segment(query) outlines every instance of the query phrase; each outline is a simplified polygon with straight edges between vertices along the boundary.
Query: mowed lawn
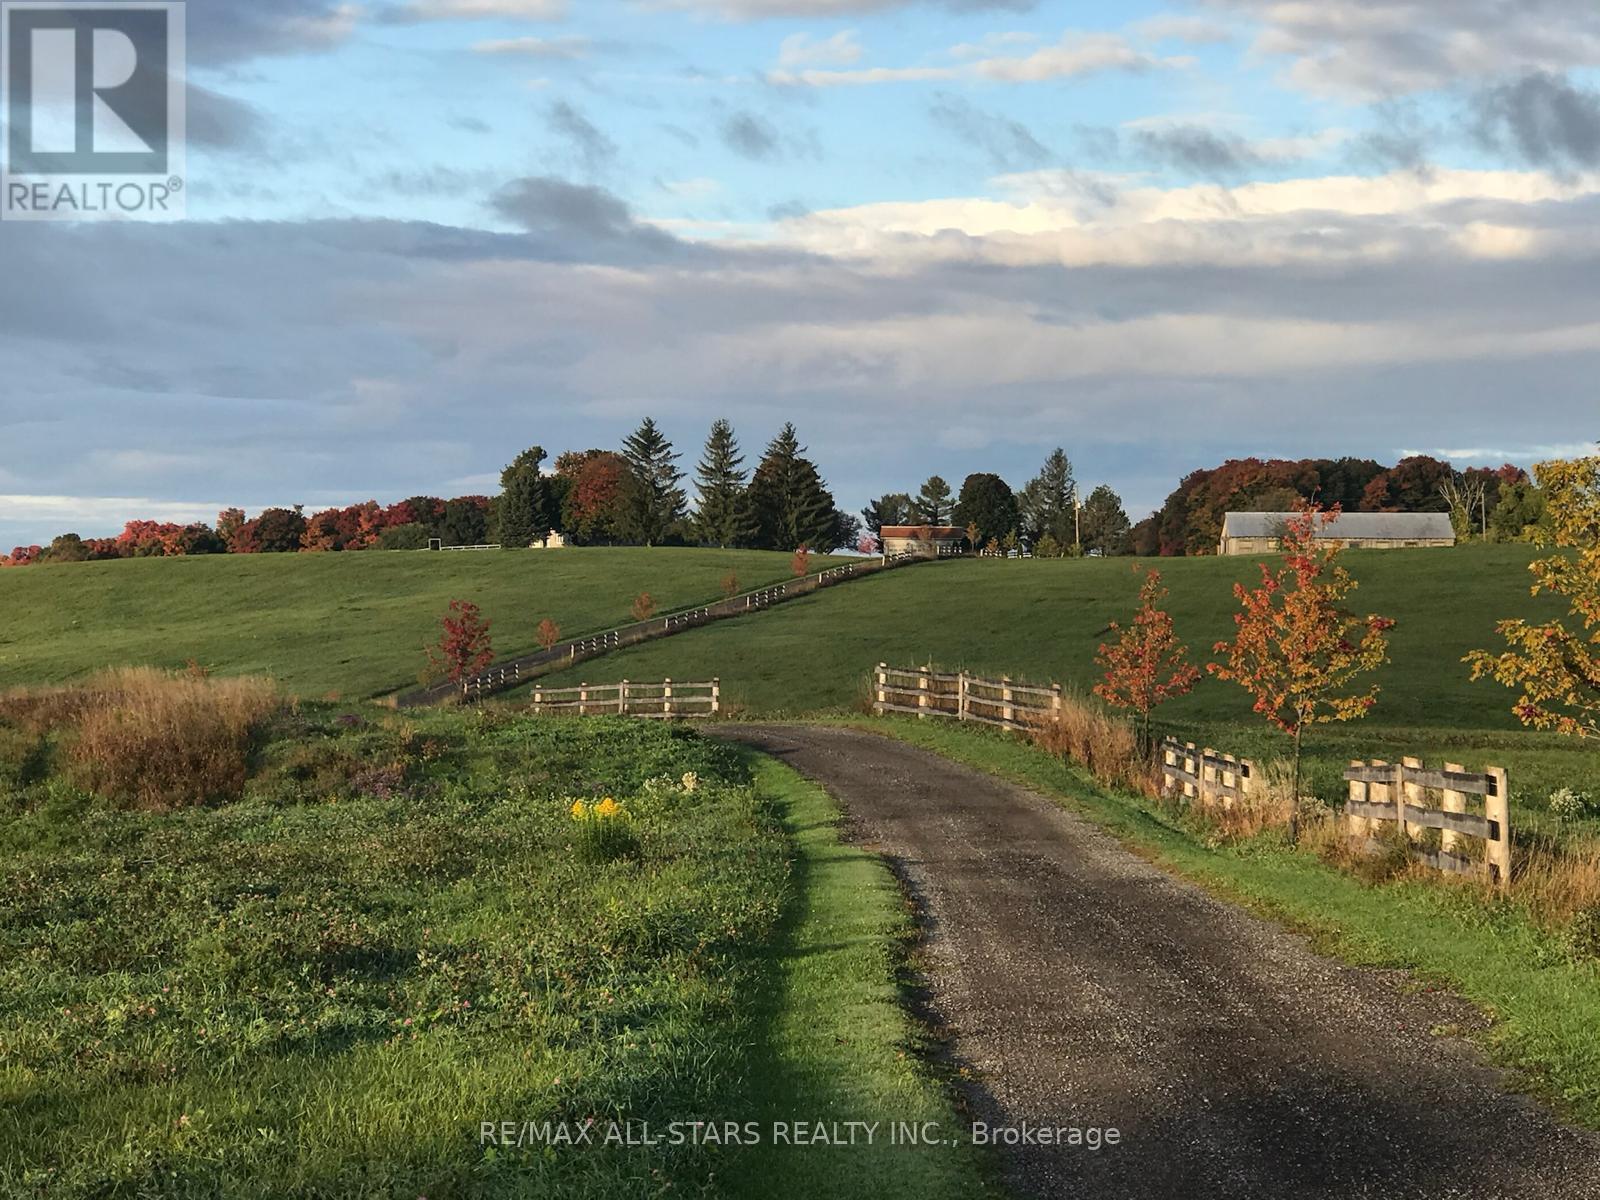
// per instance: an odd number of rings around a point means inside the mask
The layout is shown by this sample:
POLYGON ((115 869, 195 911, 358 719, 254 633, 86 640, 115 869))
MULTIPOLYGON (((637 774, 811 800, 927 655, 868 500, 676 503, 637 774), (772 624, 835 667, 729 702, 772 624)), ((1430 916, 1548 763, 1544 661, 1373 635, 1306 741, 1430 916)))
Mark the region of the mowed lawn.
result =
MULTIPOLYGON (((1211 557, 1136 563, 1128 559, 1027 561, 965 560, 914 567, 792 602, 752 620, 721 623, 580 665, 549 683, 720 676, 728 704, 761 714, 843 710, 865 704, 873 664, 922 665, 1065 684, 1086 692, 1099 676, 1093 660, 1112 620, 1127 620, 1135 603, 1139 571, 1153 565, 1162 570, 1176 627, 1198 664, 1210 661, 1212 644, 1233 631, 1234 583, 1259 578, 1255 559, 1211 557)), ((1526 546, 1468 546, 1450 550, 1351 552, 1344 560, 1360 583, 1351 607, 1397 618, 1378 706, 1365 722, 1313 731, 1308 740, 1318 792, 1339 793, 1338 773, 1351 758, 1397 758, 1408 753, 1475 766, 1490 760, 1509 769, 1519 798, 1538 807, 1551 787, 1600 780, 1600 753, 1522 730, 1509 712, 1514 695, 1495 683, 1473 683, 1461 658, 1472 649, 1496 647, 1495 623, 1508 616, 1553 616, 1559 607, 1530 595, 1528 566, 1538 551, 1526 546)), ((1237 753, 1265 756, 1283 748, 1284 740, 1268 732, 1242 688, 1206 677, 1191 695, 1166 706, 1162 715, 1171 731, 1237 753)))
POLYGON ((584 548, 553 551, 454 553, 382 552, 143 559, 24 568, 0 573, 0 687, 68 681, 111 665, 183 666, 190 658, 221 674, 269 674, 287 690, 308 696, 366 697, 414 684, 424 661, 424 644, 437 640, 438 621, 452 598, 476 602, 492 624, 495 650, 502 655, 535 650, 537 625, 548 616, 570 637, 626 623, 635 597, 648 590, 661 613, 718 598, 722 579, 732 571, 746 588, 791 577, 791 555, 773 552, 658 548, 584 548))

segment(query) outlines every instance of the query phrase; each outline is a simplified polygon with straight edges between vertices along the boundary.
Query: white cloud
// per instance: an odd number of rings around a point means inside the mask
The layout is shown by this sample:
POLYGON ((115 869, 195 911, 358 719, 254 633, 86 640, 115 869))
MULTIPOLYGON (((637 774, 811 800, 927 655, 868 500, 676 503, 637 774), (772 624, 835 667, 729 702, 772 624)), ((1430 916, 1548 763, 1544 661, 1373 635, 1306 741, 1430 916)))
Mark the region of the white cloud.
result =
POLYGON ((776 69, 768 73, 768 81, 777 85, 822 87, 857 86, 891 83, 969 80, 1021 83, 1069 78, 1115 70, 1137 71, 1188 66, 1190 58, 1160 58, 1134 48, 1122 35, 1105 33, 1067 33, 1058 43, 1023 54, 975 53, 972 45, 954 47, 948 54, 959 62, 892 67, 867 67, 848 69, 776 69))
POLYGON ((561 21, 567 17, 569 0, 410 0, 394 11, 400 19, 420 21, 441 20, 513 19, 540 21, 561 21))
POLYGON ((1200 16, 1166 13, 1142 20, 1133 27, 1141 38, 1151 41, 1173 40, 1195 45, 1212 45, 1233 41, 1234 32, 1224 24, 1200 16))
POLYGON ((557 38, 523 37, 518 38, 480 41, 470 47, 475 53, 497 55, 517 55, 543 59, 579 59, 586 56, 591 44, 589 38, 574 35, 557 38))
POLYGON ((798 33, 786 37, 780 45, 778 64, 780 68, 832 66, 846 66, 858 62, 864 53, 855 30, 843 30, 825 39, 818 39, 807 33, 798 33))

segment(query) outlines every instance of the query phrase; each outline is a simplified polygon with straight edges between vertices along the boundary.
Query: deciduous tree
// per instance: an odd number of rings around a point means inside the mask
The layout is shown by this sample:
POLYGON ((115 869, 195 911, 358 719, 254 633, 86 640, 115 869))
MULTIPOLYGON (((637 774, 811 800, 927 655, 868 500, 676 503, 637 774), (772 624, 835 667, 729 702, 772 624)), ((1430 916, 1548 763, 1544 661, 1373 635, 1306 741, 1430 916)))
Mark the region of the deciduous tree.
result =
POLYGON ((634 600, 631 609, 634 620, 640 622, 649 620, 654 614, 656 606, 654 599, 649 592, 641 592, 634 600))
POLYGON ((962 485, 954 510, 954 521, 964 527, 976 527, 976 537, 969 536, 975 549, 990 540, 1003 537, 1007 531, 1017 526, 1020 518, 1017 500, 1010 487, 1001 477, 991 473, 975 473, 967 476, 962 485))
POLYGON ((1160 571, 1149 570, 1139 592, 1139 606, 1131 624, 1124 627, 1112 621, 1109 632, 1119 635, 1115 644, 1101 644, 1095 661, 1105 674, 1092 690, 1110 705, 1139 714, 1143 747, 1149 751, 1151 719, 1154 709, 1170 699, 1190 693, 1201 675, 1199 669, 1187 659, 1187 649, 1175 634, 1172 618, 1161 606, 1168 593, 1161 585, 1160 571))
POLYGON ((1538 533, 1538 543, 1561 552, 1531 564, 1533 596, 1546 593, 1563 598, 1568 608, 1568 618, 1535 623, 1520 619, 1504 620, 1497 627, 1509 648, 1498 654, 1478 650, 1467 657, 1474 679, 1491 678, 1522 693, 1511 711, 1526 725, 1580 738, 1600 737, 1600 455, 1575 460, 1543 463, 1535 469, 1550 525, 1538 533))
POLYGON ((1225 662, 1207 665, 1213 675, 1239 684, 1254 697, 1254 711, 1293 739, 1293 758, 1290 839, 1297 838, 1302 740, 1308 726, 1362 718, 1375 705, 1380 689, 1376 683, 1358 686, 1357 681, 1387 661, 1387 632, 1396 622, 1377 615, 1359 617, 1344 607, 1344 599, 1359 585, 1339 561, 1343 549, 1336 541, 1317 539, 1318 529, 1339 517, 1338 506, 1326 511, 1306 501, 1288 522, 1282 542, 1284 561, 1278 568, 1259 563, 1261 582, 1254 590, 1237 583, 1234 592, 1243 610, 1235 615, 1236 633, 1232 642, 1217 642, 1214 651, 1227 656, 1225 662))
POLYGON ((494 661, 489 622, 483 618, 477 605, 463 599, 453 599, 449 604, 447 613, 441 618, 441 631, 439 643, 429 651, 430 664, 456 684, 486 669, 494 661))
POLYGON ((1081 509, 1081 535, 1084 553, 1097 553, 1104 556, 1120 555, 1129 552, 1130 522, 1117 493, 1107 485, 1098 485, 1090 494, 1081 509))
POLYGON ((542 619, 537 628, 536 635, 538 641, 542 648, 547 652, 551 651, 561 640, 561 627, 554 621, 547 617, 542 619))

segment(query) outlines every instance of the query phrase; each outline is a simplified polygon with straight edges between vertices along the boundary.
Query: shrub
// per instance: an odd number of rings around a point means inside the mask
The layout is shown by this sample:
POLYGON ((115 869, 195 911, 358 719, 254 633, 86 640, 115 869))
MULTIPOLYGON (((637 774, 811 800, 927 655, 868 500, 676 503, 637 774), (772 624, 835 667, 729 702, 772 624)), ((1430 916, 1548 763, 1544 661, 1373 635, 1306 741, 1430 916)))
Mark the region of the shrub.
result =
POLYGON ((1585 793, 1575 791, 1569 787, 1563 787, 1551 793, 1548 800, 1549 810, 1556 819, 1563 822, 1580 820, 1589 815, 1592 809, 1590 797, 1585 793))
POLYGON ((809 573, 810 565, 810 548, 803 545, 795 550, 791 563, 792 573, 797 577, 802 577, 809 573))
POLYGON ((635 621, 647 621, 654 614, 656 606, 654 599, 649 592, 641 592, 634 600, 631 609, 635 621))
POLYGON ((542 648, 547 652, 551 651, 561 640, 561 627, 550 618, 543 618, 537 628, 537 639, 542 648))
POLYGON ((730 571, 720 580, 720 589, 723 596, 730 599, 739 594, 740 588, 740 582, 736 572, 730 571))
POLYGON ((428 548, 431 532, 428 527, 420 523, 414 522, 387 527, 378 535, 377 548, 384 550, 424 550, 428 548))

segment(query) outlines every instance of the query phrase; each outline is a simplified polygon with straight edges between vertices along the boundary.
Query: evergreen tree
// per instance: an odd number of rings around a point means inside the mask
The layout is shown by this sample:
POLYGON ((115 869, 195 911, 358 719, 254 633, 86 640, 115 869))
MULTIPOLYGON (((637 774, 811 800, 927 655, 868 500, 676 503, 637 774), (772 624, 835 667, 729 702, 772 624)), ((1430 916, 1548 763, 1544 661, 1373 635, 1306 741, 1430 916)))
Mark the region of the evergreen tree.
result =
POLYGON ((761 548, 791 550, 803 545, 818 551, 832 551, 839 528, 834 502, 814 464, 804 457, 805 448, 800 445, 793 424, 787 424, 769 446, 750 484, 749 496, 756 532, 756 545, 761 548))
POLYGON ((1109 486, 1103 484, 1096 487, 1086 499, 1081 514, 1081 528, 1083 547, 1086 553, 1098 553, 1107 556, 1129 553, 1131 524, 1119 497, 1109 486))
POLYGON ((1017 524, 1019 517, 1018 503, 1011 489, 1000 476, 990 473, 975 473, 967 477, 962 486, 954 512, 954 523, 962 527, 977 526, 977 537, 972 541, 975 549, 1002 538, 1017 524))
POLYGON ((907 524, 911 518, 911 497, 906 493, 890 493, 871 501, 860 513, 864 526, 876 538, 880 538, 883 525, 898 526, 907 524))
POLYGON ((731 425, 726 419, 718 419, 712 426, 697 473, 698 498, 695 527, 699 541, 724 548, 745 544, 753 533, 746 493, 746 475, 742 468, 743 460, 731 425))
POLYGON ((1024 487, 1019 499, 1024 522, 1024 532, 1030 543, 1040 541, 1048 533, 1059 547, 1076 543, 1074 503, 1077 491, 1071 464, 1063 449, 1057 447, 1047 459, 1040 473, 1024 487))
POLYGON ((923 485, 912 506, 917 522, 934 526, 946 526, 950 521, 952 506, 952 494, 950 486, 941 476, 932 475, 923 485))
POLYGON ((634 534, 649 547, 659 543, 673 524, 683 518, 686 508, 685 494, 678 485, 684 476, 676 467, 678 456, 652 419, 647 417, 638 429, 623 443, 623 454, 640 486, 634 491, 630 517, 634 534))
POLYGON ((502 493, 496 509, 499 541, 503 548, 520 549, 545 536, 551 527, 548 495, 543 482, 541 467, 546 456, 542 447, 534 446, 523 452, 503 470, 501 477, 502 493))

